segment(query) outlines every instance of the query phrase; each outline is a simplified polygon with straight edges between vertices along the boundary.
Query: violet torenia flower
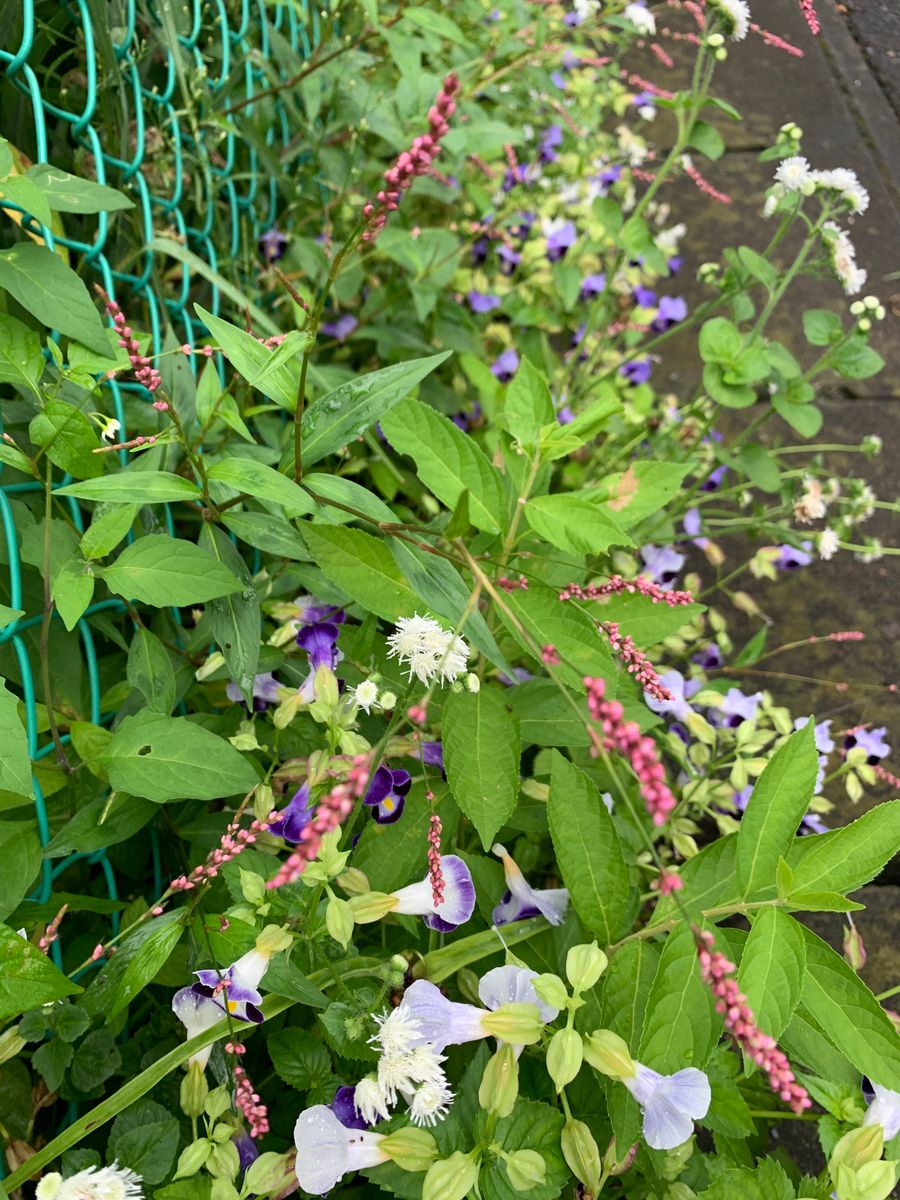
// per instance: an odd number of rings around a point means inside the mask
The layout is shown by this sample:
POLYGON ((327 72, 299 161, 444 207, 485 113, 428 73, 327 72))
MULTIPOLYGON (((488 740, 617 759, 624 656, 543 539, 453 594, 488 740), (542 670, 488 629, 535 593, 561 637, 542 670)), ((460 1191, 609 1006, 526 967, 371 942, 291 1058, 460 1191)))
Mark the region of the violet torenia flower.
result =
POLYGON ((709 1110, 711 1095, 709 1080, 703 1072, 695 1068, 686 1068, 672 1075, 662 1075, 639 1062, 635 1062, 635 1074, 621 1080, 642 1108, 644 1138, 651 1149, 670 1150, 684 1143, 693 1134, 693 1122, 703 1118, 709 1110))
POLYGON ((480 292, 474 290, 467 292, 467 298, 469 305, 473 312, 478 313, 488 313, 501 306, 501 300, 499 296, 480 292))
POLYGON ((507 276, 511 276, 521 261, 521 254, 510 246, 503 244, 498 248, 498 256, 500 260, 500 269, 501 273, 507 276))
POLYGON ((518 866, 503 846, 498 843, 492 847, 492 853, 502 861, 507 889, 492 914, 492 923, 498 926, 541 914, 551 925, 560 925, 564 919, 570 896, 566 889, 535 889, 530 886, 518 866))
POLYGON ((418 756, 425 765, 437 767, 440 771, 443 777, 446 778, 446 774, 444 765, 442 741, 423 741, 420 746, 418 756))
POLYGON ((495 360, 490 369, 497 379, 503 383, 509 382, 513 377, 518 369, 520 360, 516 350, 511 348, 506 350, 495 360))
POLYGON ((706 492, 710 492, 718 490, 724 480, 728 467, 722 466, 713 470, 700 486, 700 490, 706 492))
POLYGON ((515 220, 519 223, 510 227, 510 232, 512 236, 522 241, 526 240, 535 221, 535 214, 530 211, 521 211, 516 214, 515 220))
POLYGON ((787 544, 780 545, 778 556, 775 560, 775 567, 780 570, 790 571, 809 565, 813 560, 813 555, 809 552, 812 548, 812 541, 804 541, 801 549, 787 544))
POLYGON ((709 539, 699 536, 702 528, 702 520, 699 508, 694 507, 687 510, 684 516, 683 523, 683 527, 684 531, 688 536, 691 542, 699 548, 704 549, 709 543, 709 539))
POLYGON ((588 188, 589 198, 593 199, 606 196, 611 188, 621 177, 623 169, 621 165, 616 164, 603 168, 603 169, 589 181, 588 188))
POLYGON ((563 75, 560 71, 556 70, 551 73, 549 77, 552 83, 561 91, 565 91, 567 87, 567 83, 563 75))
POLYGON ((333 624, 343 624, 346 619, 346 614, 341 606, 319 602, 314 596, 308 595, 297 596, 294 602, 297 610, 296 620, 299 625, 307 625, 322 622, 329 622, 333 624))
POLYGON ((388 1155, 378 1147, 384 1135, 347 1128, 329 1107, 317 1104, 301 1113, 295 1125, 294 1138, 297 1151, 296 1173, 301 1189, 314 1195, 324 1195, 346 1174, 388 1162, 388 1155))
POLYGON ((490 246, 490 240, 485 237, 481 237, 473 242, 471 251, 473 267, 482 265, 486 262, 490 246))
POLYGON ((432 877, 430 872, 420 881, 390 893, 398 902, 391 911, 401 914, 422 916, 427 927, 443 932, 449 932, 467 921, 472 915, 475 905, 475 890, 470 871, 462 859, 454 855, 441 855, 440 862, 444 886, 442 901, 439 905, 435 903, 432 877))
POLYGON ((367 1122, 358 1114, 355 1103, 355 1086, 342 1086, 337 1089, 330 1108, 343 1126, 349 1129, 365 1130, 369 1128, 367 1122))
POLYGON ((754 719, 757 713, 763 698, 763 692, 758 692, 748 696, 743 693, 737 688, 731 688, 725 695, 720 706, 710 711, 710 723, 722 727, 735 728, 745 721, 754 719))
POLYGON ((299 842, 303 830, 309 822, 313 815, 313 809, 310 804, 310 791, 307 783, 303 783, 295 793, 286 807, 280 811, 277 819, 268 826, 269 831, 276 836, 282 837, 287 841, 295 844, 299 842))
POLYGON ((247 1131, 243 1130, 233 1136, 232 1141, 238 1152, 239 1160, 239 1168, 242 1177, 251 1164, 259 1157, 259 1151, 253 1138, 247 1131))
POLYGON ((691 661, 699 665, 706 671, 717 669, 721 666, 724 660, 721 649, 716 643, 709 643, 693 656, 691 661))
POLYGON ((863 1126, 881 1125, 884 1131, 884 1142, 890 1141, 900 1130, 900 1092, 893 1091, 876 1083, 870 1084, 874 1093, 874 1098, 868 1108, 863 1121, 863 1126))
POLYGON ((890 754, 890 747, 884 738, 887 732, 886 726, 870 730, 858 729, 845 737, 845 749, 849 751, 855 747, 861 747, 866 751, 868 764, 873 765, 883 758, 890 754))
POLYGON ((574 223, 563 218, 558 218, 554 220, 545 221, 543 229, 546 242, 546 257, 551 262, 559 261, 563 258, 570 247, 576 242, 578 234, 574 223))
POLYGON ((633 297, 637 305, 643 308, 651 308, 656 306, 657 300, 657 293, 652 289, 642 285, 638 285, 633 292, 633 297))
POLYGON ((648 382, 652 374, 652 359, 649 356, 623 364, 619 369, 619 373, 632 385, 642 384, 648 382))
POLYGON ((546 164, 556 161, 558 157, 556 151, 563 141, 563 130, 559 124, 554 123, 550 125, 544 134, 540 144, 538 155, 539 161, 546 164))
POLYGON ((309 674, 299 690, 302 700, 310 704, 315 697, 314 684, 316 672, 323 667, 333 671, 343 656, 337 647, 340 626, 329 620, 303 626, 295 639, 297 644, 308 653, 309 674))
POLYGON ((345 314, 332 321, 323 323, 320 327, 321 332, 342 342, 357 328, 359 323, 357 318, 351 314, 345 314))
POLYGON ((405 804, 405 798, 411 786, 411 775, 404 769, 394 770, 382 763, 372 777, 368 788, 363 799, 364 804, 374 809, 373 818, 380 824, 390 824, 398 820, 402 814, 405 804))
POLYGON ((671 546, 664 546, 660 547, 653 544, 649 544, 641 548, 640 553, 644 569, 642 573, 647 576, 664 590, 671 590, 673 584, 685 562, 685 556, 681 554, 671 546))
MULTIPOLYGON (((184 1026, 186 1030, 187 1039, 190 1040, 209 1029, 222 1019, 222 1008, 206 994, 195 989, 195 986, 188 986, 178 990, 174 995, 172 1001, 172 1010, 184 1026)), ((198 1062, 201 1068, 205 1068, 212 1050, 212 1043, 191 1056, 190 1062, 198 1062)))
POLYGON ((259 236, 258 245, 262 257, 272 263, 282 258, 286 250, 289 240, 286 234, 279 230, 276 225, 259 236))
POLYGON ((673 297, 665 295, 660 297, 656 316, 651 323, 651 331, 658 333, 664 332, 672 326, 684 320, 688 314, 688 306, 683 297, 673 297))
POLYGON ((236 1019, 256 1023, 263 1022, 263 1015, 258 1008, 263 1000, 258 988, 267 968, 272 953, 253 948, 223 970, 206 969, 193 972, 198 980, 191 989, 199 995, 210 998, 222 1012, 227 1012, 236 1019))
POLYGON ((660 715, 668 715, 679 721, 686 721, 693 711, 688 701, 703 685, 697 680, 688 680, 679 671, 672 669, 659 677, 659 683, 672 695, 670 700, 658 699, 648 692, 644 692, 644 701, 651 710, 660 715))
POLYGON ((678 255, 674 255, 667 260, 667 264, 669 275, 673 276, 678 273, 683 263, 683 257, 678 255))
POLYGON ((580 299, 585 300, 600 295, 606 290, 606 276, 603 272, 599 273, 590 274, 583 279, 580 291, 580 299))
MULTIPOLYGON (((264 712, 268 704, 278 703, 281 686, 272 673, 262 673, 255 676, 252 690, 253 704, 253 712, 264 712)), ((243 702, 243 695, 238 684, 230 680, 226 686, 226 695, 234 702, 243 702)))

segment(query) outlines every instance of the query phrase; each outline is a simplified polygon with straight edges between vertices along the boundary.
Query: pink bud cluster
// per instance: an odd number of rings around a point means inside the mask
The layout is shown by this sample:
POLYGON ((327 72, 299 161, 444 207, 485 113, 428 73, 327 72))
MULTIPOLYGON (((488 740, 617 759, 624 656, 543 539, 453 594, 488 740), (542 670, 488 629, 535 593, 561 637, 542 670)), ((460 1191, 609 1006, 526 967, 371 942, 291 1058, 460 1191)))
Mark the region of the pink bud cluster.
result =
POLYGON ((517 581, 502 575, 497 580, 497 586, 508 593, 517 590, 528 590, 528 580, 524 575, 520 575, 517 581))
POLYGON ((429 847, 428 853, 429 873, 431 881, 433 901, 436 907, 444 903, 444 896, 445 882, 442 868, 440 851, 441 847, 442 825, 440 818, 436 813, 432 813, 430 819, 430 825, 428 837, 429 847))
POLYGON ((684 882, 681 876, 676 872, 663 869, 656 880, 651 884, 651 888, 658 891, 661 896, 668 896, 675 892, 683 890, 684 882))
POLYGON ((803 50, 795 46, 779 35, 771 32, 761 27, 755 23, 751 23, 751 29, 762 38, 766 45, 779 49, 795 57, 804 57, 803 50))
MULTIPOLYGON (((865 636, 864 632, 853 630, 847 631, 836 631, 828 634, 824 640, 836 642, 858 641, 864 640, 865 636)), ((810 640, 819 640, 812 637, 810 640)))
POLYGON ((736 967, 721 953, 714 949, 714 940, 711 932, 703 931, 698 933, 698 954, 702 978, 716 999, 716 1010, 724 1016, 725 1028, 745 1053, 766 1073, 772 1091, 798 1114, 811 1106, 812 1102, 807 1092, 796 1080, 787 1057, 778 1047, 775 1039, 760 1030, 753 1012, 739 988, 735 975, 736 967))
POLYGON ((624 67, 620 72, 620 77, 626 80, 628 84, 643 91, 649 92, 662 99, 673 100, 675 97, 673 93, 642 77, 636 74, 628 72, 624 67))
POLYGON ((410 721, 423 727, 427 720, 427 706, 424 700, 422 704, 412 705, 407 709, 407 716, 410 721))
POLYGON ((650 48, 655 57, 667 68, 674 68, 674 61, 664 48, 658 43, 651 43, 650 48))
POLYGON ((730 196, 714 187, 701 173, 693 163, 689 156, 685 155, 682 159, 682 166, 687 175, 701 192, 717 202, 727 206, 733 202, 730 196))
POLYGON ((116 450, 137 448, 147 445, 149 446, 154 444, 156 440, 156 435, 151 435, 147 436, 139 435, 134 438, 129 440, 96 448, 91 452, 96 453, 105 453, 116 450))
POLYGON ((599 585, 589 584, 585 588, 575 583, 568 584, 559 595, 560 601, 566 601, 574 598, 582 600, 598 600, 610 595, 623 593, 640 594, 651 598, 654 603, 665 603, 672 607, 693 603, 693 596, 689 591, 665 590, 644 576, 640 576, 634 580, 627 580, 616 574, 605 583, 599 585))
POLYGON ((248 1076, 244 1069, 239 1065, 234 1065, 233 1074, 235 1083, 234 1102, 236 1108, 241 1112, 248 1124, 251 1137, 258 1138, 269 1132, 270 1127, 269 1123, 267 1106, 261 1102, 260 1096, 255 1092, 248 1076))
POLYGON ((68 905, 64 904, 56 915, 46 927, 44 934, 39 938, 38 947, 41 952, 47 954, 53 943, 57 941, 58 937, 58 929, 67 911, 68 905))
POLYGON ((631 636, 621 636, 618 624, 614 622, 600 622, 599 626, 608 636, 612 649, 624 662, 627 672, 634 675, 636 681, 644 691, 658 700, 667 701, 673 698, 671 692, 663 685, 653 665, 644 653, 636 647, 631 636))
POLYGON ((339 827, 353 810, 356 800, 364 794, 369 776, 369 759, 365 754, 354 757, 345 782, 338 783, 318 801, 314 815, 301 832, 298 846, 283 863, 274 877, 268 881, 267 888, 272 889, 297 882, 309 863, 315 859, 319 851, 323 837, 339 827))
POLYGON ((873 769, 874 773, 878 779, 894 787, 900 789, 900 778, 879 764, 874 764, 873 769))
POLYGON ((808 26, 811 32, 814 36, 818 36, 821 26, 815 8, 814 0, 799 0, 801 10, 808 26))
POLYGON ((139 344, 135 338, 118 303, 110 297, 100 285, 95 285, 98 294, 104 302, 106 311, 112 318, 115 329, 119 336, 119 345, 126 349, 137 381, 143 384, 151 393, 156 391, 162 383, 161 375, 153 366, 150 358, 141 354, 139 344))
POLYGON ((429 132, 415 138, 410 149, 401 152, 396 161, 384 174, 384 188, 378 192, 375 202, 368 202, 362 211, 367 224, 361 238, 365 242, 373 243, 386 222, 388 214, 398 208, 403 191, 407 190, 418 176, 425 174, 440 151, 439 143, 449 130, 448 121, 456 109, 455 97, 460 87, 458 77, 452 73, 447 75, 435 102, 428 114, 429 132))
POLYGON ((547 643, 541 646, 541 657, 544 664, 550 666, 557 665, 561 662, 559 653, 555 646, 551 643, 547 643))
POLYGON ((627 758, 638 780, 639 789, 655 826, 662 826, 676 806, 676 799, 666 783, 664 769, 657 755, 656 745, 652 738, 642 734, 637 722, 623 720, 623 707, 619 701, 604 699, 606 684, 604 679, 585 677, 583 682, 587 690, 587 704, 591 717, 601 724, 603 733, 602 750, 615 750, 627 758))
POLYGON ((177 892, 194 890, 199 884, 209 879, 214 879, 223 865, 232 860, 256 842, 258 833, 265 831, 270 823, 278 817, 274 810, 264 822, 254 819, 248 829, 240 828, 238 819, 230 822, 218 846, 211 851, 204 863, 197 866, 187 875, 182 875, 172 880, 169 886, 171 891, 177 892))

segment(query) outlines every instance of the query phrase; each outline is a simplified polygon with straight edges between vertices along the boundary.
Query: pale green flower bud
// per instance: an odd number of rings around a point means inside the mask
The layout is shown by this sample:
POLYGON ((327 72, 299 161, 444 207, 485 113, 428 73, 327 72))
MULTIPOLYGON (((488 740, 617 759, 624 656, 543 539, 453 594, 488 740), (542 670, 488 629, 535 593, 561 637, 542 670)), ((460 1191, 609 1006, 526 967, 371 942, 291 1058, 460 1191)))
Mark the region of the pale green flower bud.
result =
POLYGON ((573 1028, 566 1028, 557 1031, 551 1039, 546 1056, 547 1070, 559 1091, 576 1077, 582 1065, 584 1053, 581 1035, 573 1028))
POLYGON ((511 1185, 516 1191, 525 1192, 543 1184, 546 1176, 546 1163, 542 1156, 537 1151, 526 1149, 510 1152, 507 1156, 505 1162, 508 1178, 511 1185))
POLYGON ((275 808, 273 788, 269 784, 260 783, 255 787, 253 802, 254 815, 261 821, 266 820, 275 808))
POLYGON ((367 924, 381 919, 395 908, 398 902, 394 896, 379 892, 370 892, 361 896, 354 896, 348 901, 356 924, 367 924))
POLYGON ((353 909, 348 901, 332 896, 329 900, 326 910, 326 928, 330 936, 345 949, 349 943, 352 936, 355 922, 353 909))
POLYGON ((286 729, 295 718, 302 704, 302 699, 298 691, 292 693, 277 706, 273 714, 273 723, 277 729, 286 729))
POLYGON ((0 1036, 0 1064, 18 1055, 27 1043, 18 1034, 18 1024, 4 1031, 0 1036))
POLYGON ((566 1122, 561 1135, 561 1145, 565 1161, 577 1179, 592 1193, 598 1191, 601 1171, 599 1148, 589 1128, 584 1122, 570 1119, 566 1122))
POLYGON ((388 1155, 401 1169, 412 1172, 423 1172, 428 1170, 437 1158, 438 1152, 434 1137, 425 1130, 414 1126, 408 1126, 383 1137, 379 1143, 379 1149, 388 1155))
POLYGON ((240 1165, 238 1152, 234 1142, 229 1139, 217 1145, 213 1146, 205 1162, 206 1169, 211 1175, 228 1180, 235 1178, 239 1170, 240 1165))
POLYGON ((566 956, 566 975, 573 989, 577 992, 589 991, 595 985, 608 964, 608 958, 596 942, 571 947, 566 956))
POLYGON ((476 1184, 478 1177, 478 1166, 471 1155, 456 1151, 448 1158, 436 1161, 429 1169, 425 1177, 422 1190, 422 1200, 463 1200, 476 1184))
POLYGON ((494 1011, 486 1013, 481 1019, 482 1026, 489 1034, 513 1045, 525 1045, 534 1043, 540 1039, 543 1027, 540 1011, 534 1004, 519 1002, 513 1002, 502 1005, 494 1011))
POLYGON ((539 998, 548 1005, 558 1010, 564 1009, 568 999, 568 993, 564 983, 558 976, 550 973, 546 973, 538 976, 532 980, 532 984, 539 998))
POLYGON ((488 1063, 483 1075, 479 1091, 479 1104, 481 1108, 502 1118, 510 1115, 517 1099, 519 1087, 518 1063, 513 1046, 502 1042, 488 1063))
POLYGON ((680 1146, 666 1152, 664 1163, 661 1171, 662 1177, 668 1181, 676 1181, 684 1170, 685 1166, 694 1153, 694 1140, 692 1136, 680 1146))
POLYGON ((209 1093, 209 1089, 204 1068, 199 1062, 193 1061, 181 1082, 180 1091, 180 1106, 185 1115, 191 1118, 197 1118, 204 1113, 209 1093))
POLYGON ((838 1200, 887 1200, 893 1191, 897 1176, 897 1163, 888 1161, 867 1162, 855 1171, 844 1164, 838 1164, 836 1170, 832 1172, 832 1178, 835 1184, 838 1200))
POLYGON ((349 756, 357 756, 367 753, 371 748, 368 740, 358 733, 352 730, 343 729, 340 733, 339 739, 341 752, 349 756))
POLYGON ((841 1164, 854 1171, 866 1163, 873 1162, 881 1158, 883 1152, 884 1134, 883 1128, 878 1122, 867 1126, 863 1126, 844 1135, 836 1144, 829 1159, 829 1170, 833 1172, 836 1166, 841 1164))
POLYGON ((636 1068, 625 1041, 618 1035, 607 1029, 598 1029, 584 1040, 584 1057, 589 1064, 601 1073, 619 1080, 632 1077, 636 1072, 636 1068))
POLYGON ((395 693, 389 691, 385 691, 379 695, 379 705, 386 711, 391 711, 396 707, 397 701, 397 697, 395 693))
POLYGON ((367 876, 358 868, 350 867, 337 877, 336 882, 341 889, 349 896, 361 896, 370 892, 370 886, 367 876))
POLYGON ((224 1176, 213 1178, 210 1193, 210 1200, 239 1200, 239 1194, 234 1184, 231 1179, 224 1176))
POLYGON ((278 1154, 274 1152, 264 1152, 248 1167, 243 1179, 243 1193, 247 1195, 280 1195, 291 1185, 296 1186, 296 1174, 287 1154, 278 1154))
POLYGON ((255 950, 262 954, 270 955, 289 949, 293 943, 293 937, 289 930, 281 926, 272 924, 266 926, 257 937, 255 945, 255 950))
POLYGON ((478 676, 473 673, 468 673, 465 680, 466 690, 473 694, 477 694, 480 690, 481 682, 478 676))
POLYGON ((607 1173, 612 1176, 619 1176, 625 1174, 632 1166, 636 1157, 639 1146, 637 1141, 628 1149, 623 1158, 619 1159, 615 1136, 610 1141, 604 1156, 603 1165, 607 1173))
POLYGON ((195 678, 199 681, 203 681, 218 670, 225 665, 224 655, 220 651, 215 651, 207 657, 205 661, 195 672, 195 678))

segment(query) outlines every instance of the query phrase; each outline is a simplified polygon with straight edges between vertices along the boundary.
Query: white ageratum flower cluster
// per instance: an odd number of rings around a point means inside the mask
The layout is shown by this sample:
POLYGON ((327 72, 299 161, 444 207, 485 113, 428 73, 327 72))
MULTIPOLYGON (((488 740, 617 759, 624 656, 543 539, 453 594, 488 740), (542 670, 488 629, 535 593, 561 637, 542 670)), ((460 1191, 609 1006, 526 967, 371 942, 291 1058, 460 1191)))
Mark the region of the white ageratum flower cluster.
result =
POLYGON ((867 271, 857 265, 855 248, 847 233, 834 222, 828 221, 823 224, 823 235, 827 252, 833 269, 844 290, 846 295, 854 295, 860 292, 865 285, 867 278, 867 271))
POLYGON ((629 3, 623 11, 622 16, 640 33, 644 35, 652 35, 656 33, 656 27, 655 16, 641 3, 629 3))
POLYGON ((120 1167, 115 1161, 111 1166, 100 1168, 90 1167, 66 1178, 56 1172, 46 1174, 37 1185, 35 1200, 125 1200, 142 1197, 141 1177, 129 1169, 120 1167))
POLYGON ((428 684, 438 676, 442 682, 451 682, 465 671, 470 653, 467 643, 461 638, 443 629, 436 620, 416 614, 412 617, 400 619, 393 634, 388 637, 389 657, 397 657, 400 664, 409 666, 409 678, 416 677, 422 684, 428 684))
POLYGON ((386 1116, 401 1096, 407 1102, 412 1122, 417 1125, 433 1125, 446 1114, 454 1098, 442 1068, 445 1057, 431 1041, 425 1039, 420 1021, 402 1005, 375 1019, 380 1029, 369 1041, 381 1048, 376 1077, 365 1080, 356 1088, 355 1103, 360 1114, 367 1123, 372 1123, 366 1110, 386 1116))
POLYGON ((740 41, 745 39, 750 28, 751 12, 746 0, 713 0, 714 5, 725 17, 729 24, 728 36, 733 40, 740 41))
POLYGON ((779 200, 786 195, 797 192, 808 195, 818 192, 828 192, 834 194, 854 213, 865 213, 870 203, 869 193, 859 180, 855 172, 846 168, 836 168, 828 170, 814 170, 805 156, 791 155, 780 162, 775 172, 775 184, 766 200, 765 215, 770 215, 777 207, 779 200))

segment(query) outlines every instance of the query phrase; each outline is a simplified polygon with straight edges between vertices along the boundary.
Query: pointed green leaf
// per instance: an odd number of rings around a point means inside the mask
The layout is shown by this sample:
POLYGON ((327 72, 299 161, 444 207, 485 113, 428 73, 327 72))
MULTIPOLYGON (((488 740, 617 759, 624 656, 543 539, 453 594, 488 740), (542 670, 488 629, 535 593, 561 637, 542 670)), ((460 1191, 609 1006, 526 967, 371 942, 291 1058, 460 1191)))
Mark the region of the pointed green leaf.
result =
POLYGON ((601 555, 611 546, 634 546, 633 541, 620 527, 610 514, 599 505, 570 494, 554 494, 529 499, 524 508, 526 520, 533 530, 552 544, 571 553, 589 555, 601 555))
POLYGON ((474 695, 465 692, 449 696, 444 707, 443 743, 444 762, 451 791, 461 810, 472 822, 480 837, 484 850, 489 850, 497 833, 514 810, 519 793, 519 766, 520 746, 517 720, 508 709, 503 692, 499 688, 484 687, 474 695))
POLYGON ((192 543, 160 534, 151 534, 143 537, 123 550, 112 564, 101 570, 95 568, 112 592, 158 607, 190 605, 203 602, 241 590, 242 584, 231 572, 192 543))
POLYGON ((422 606, 415 592, 410 588, 384 541, 354 528, 325 526, 303 523, 303 536, 311 554, 328 579, 363 607, 386 620, 395 621, 402 616, 409 616, 422 606))
POLYGON ((144 504, 202 499, 200 490, 192 481, 171 473, 162 471, 140 471, 131 470, 68 485, 56 490, 56 495, 110 503, 144 504))
POLYGON ((0 974, 0 1020, 5 1020, 68 995, 79 993, 82 989, 67 978, 42 951, 7 926, 0 924, 0 959, 3 963, 3 970, 0 974))
POLYGON ((59 256, 45 246, 22 241, 0 254, 0 287, 10 293, 19 304, 43 324, 86 346, 105 358, 114 358, 103 323, 84 282, 59 256))
POLYGON ((3 749, 0 755, 0 810, 19 806, 28 802, 33 797, 33 788, 26 730, 19 716, 17 697, 7 690, 5 682, 0 678, 0 745, 3 749))
POLYGON ((140 628, 134 636, 129 649, 126 672, 129 685, 141 693, 150 711, 168 716, 175 705, 176 693, 176 682, 174 669, 168 653, 158 638, 146 628, 140 628))
POLYGON ((712 996, 700 979, 694 935, 687 923, 681 923, 666 939, 648 1000, 642 1039, 638 1058, 654 1069, 668 1075, 690 1065, 702 1069, 718 1039, 722 1022, 715 1012, 712 996))
POLYGON ((601 677, 611 682, 616 679, 616 671, 608 649, 601 639, 595 622, 576 604, 560 602, 557 591, 538 583, 531 583, 527 590, 508 593, 502 597, 502 603, 495 602, 504 624, 516 640, 537 663, 541 663, 541 648, 550 643, 558 653, 562 663, 555 669, 568 685, 583 693, 583 676, 601 677))
POLYGON ((215 463, 207 470, 210 481, 220 482, 261 500, 281 505, 289 517, 313 513, 316 509, 315 504, 303 489, 285 475, 265 464, 251 459, 230 456, 215 463))
POLYGON ((741 958, 738 981, 763 1031, 777 1040, 788 1024, 800 999, 805 971, 805 946, 801 927, 793 918, 773 907, 762 910, 755 919, 741 958))
POLYGON ((242 556, 224 532, 207 524, 201 534, 201 547, 239 578, 243 586, 242 591, 213 599, 208 607, 212 635, 223 655, 232 680, 237 684, 249 710, 253 710, 253 687, 259 661, 261 644, 261 616, 260 603, 251 574, 242 556))
POLYGON ((895 854, 900 843, 900 798, 879 805, 848 825, 830 832, 800 839, 792 845, 788 861, 793 872, 792 892, 851 892, 874 879, 895 854))

